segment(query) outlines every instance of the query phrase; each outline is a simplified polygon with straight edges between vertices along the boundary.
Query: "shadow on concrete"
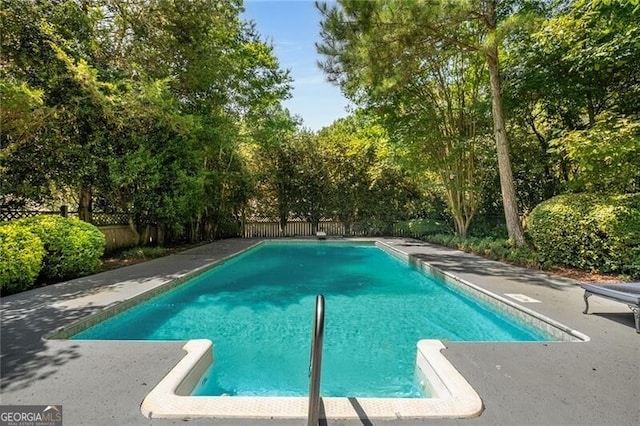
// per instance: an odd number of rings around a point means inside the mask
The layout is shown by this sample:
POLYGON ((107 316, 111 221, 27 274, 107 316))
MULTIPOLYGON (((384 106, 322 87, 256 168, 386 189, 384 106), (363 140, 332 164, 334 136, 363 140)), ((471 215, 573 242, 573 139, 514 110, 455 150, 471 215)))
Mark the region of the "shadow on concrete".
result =
POLYGON ((55 373, 57 368, 79 357, 78 344, 58 345, 43 339, 46 334, 118 303, 117 296, 102 304, 91 301, 91 297, 100 293, 116 293, 126 287, 128 293, 147 290, 149 281, 165 282, 221 259, 256 242, 249 240, 227 240, 213 243, 215 248, 204 246, 162 258, 39 288, 0 298, 0 376, 2 380, 0 390, 5 391, 27 388, 55 373))
POLYGON ((571 286, 575 286, 575 281, 560 277, 553 277, 542 271, 528 269, 491 260, 472 254, 425 243, 420 244, 412 243, 397 244, 402 247, 419 246, 437 248, 436 252, 432 254, 418 253, 412 253, 411 256, 435 267, 449 272, 455 275, 468 274, 473 274, 486 277, 493 277, 512 280, 531 286, 540 286, 562 291, 571 286))
POLYGON ((1 339, 0 374, 2 380, 0 387, 1 391, 20 389, 34 385, 55 373, 56 369, 70 361, 80 357, 77 343, 56 349, 43 336, 52 331, 108 307, 90 304, 81 308, 69 309, 64 307, 64 302, 75 298, 97 293, 102 287, 97 286, 91 287, 85 278, 76 281, 77 289, 67 283, 37 289, 29 295, 21 294, 5 298, 0 301, 2 312, 0 335, 1 339), (63 290, 60 294, 56 290, 63 290))
POLYGON ((600 312, 591 312, 587 315, 592 315, 604 318, 615 322, 624 325, 629 326, 635 333, 635 322, 634 317, 632 311, 627 312, 629 313, 619 312, 612 313, 600 312))
POLYGON ((325 426, 329 423, 327 423, 327 418, 325 406, 322 397, 320 397, 319 402, 319 410, 318 425, 321 426, 325 426))
POLYGON ((372 422, 368 417, 366 413, 361 405, 355 397, 349 397, 348 399, 354 409, 358 415, 359 418, 362 423, 363 426, 373 426, 372 422))

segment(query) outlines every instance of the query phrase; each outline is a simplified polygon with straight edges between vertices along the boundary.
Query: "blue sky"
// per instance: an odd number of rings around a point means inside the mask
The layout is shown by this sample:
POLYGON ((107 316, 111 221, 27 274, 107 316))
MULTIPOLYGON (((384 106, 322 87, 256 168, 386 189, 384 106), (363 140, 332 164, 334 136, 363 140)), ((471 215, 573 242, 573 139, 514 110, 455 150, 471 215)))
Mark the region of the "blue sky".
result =
POLYGON ((245 0, 245 8, 244 19, 254 21, 261 36, 273 45, 275 54, 279 59, 281 67, 289 70, 294 80, 292 98, 284 102, 284 106, 294 115, 300 116, 303 120, 303 126, 314 130, 318 130, 347 115, 346 107, 349 103, 342 95, 338 87, 327 82, 323 73, 316 65, 316 60, 320 58, 316 51, 314 43, 320 40, 320 16, 312 0, 245 0))

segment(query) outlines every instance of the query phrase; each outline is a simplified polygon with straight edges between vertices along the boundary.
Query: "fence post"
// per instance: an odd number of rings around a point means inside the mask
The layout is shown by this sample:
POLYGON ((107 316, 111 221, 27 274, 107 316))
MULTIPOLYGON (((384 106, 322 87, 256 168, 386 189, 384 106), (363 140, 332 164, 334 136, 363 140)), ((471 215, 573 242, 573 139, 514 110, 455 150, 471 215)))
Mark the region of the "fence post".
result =
POLYGON ((60 215, 63 217, 67 217, 68 215, 68 206, 66 205, 62 205, 60 208, 60 215))

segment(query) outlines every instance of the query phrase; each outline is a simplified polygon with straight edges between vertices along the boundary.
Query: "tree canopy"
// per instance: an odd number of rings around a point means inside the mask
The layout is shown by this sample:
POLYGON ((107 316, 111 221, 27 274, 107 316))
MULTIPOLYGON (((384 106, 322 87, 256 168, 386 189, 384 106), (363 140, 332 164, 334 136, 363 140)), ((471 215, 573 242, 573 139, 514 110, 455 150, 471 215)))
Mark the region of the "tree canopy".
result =
POLYGON ((388 233, 398 220, 435 216, 449 220, 461 237, 497 223, 517 245, 525 242, 521 224, 537 204, 565 192, 640 192, 640 3, 636 0, 469 0, 388 0, 368 1, 346 0, 316 5, 322 22, 318 46, 320 68, 357 106, 351 114, 318 131, 307 130, 282 103, 291 95, 292 81, 252 22, 242 20, 242 0, 145 1, 107 0, 2 0, 0 19, 2 34, 0 168, 0 209, 73 200, 82 218, 89 221, 94 210, 127 212, 131 229, 145 242, 150 224, 162 227, 168 235, 196 240, 237 234, 242 218, 264 215, 278 220, 283 231, 290 217, 302 217, 317 226, 325 217, 341 221, 350 232, 388 233))
POLYGON ((3 131, 0 163, 4 203, 24 200, 43 201, 60 187, 75 188, 80 216, 89 217, 94 202, 129 213, 132 228, 137 232, 146 224, 157 223, 180 228, 187 224, 193 234, 222 235, 223 229, 243 207, 249 196, 250 179, 237 152, 247 133, 258 132, 265 123, 252 120, 289 96, 290 80, 287 71, 281 69, 270 45, 261 39, 253 24, 240 19, 241 1, 199 0, 185 3, 154 0, 142 3, 114 0, 32 2, 23 0, 3 0, 3 65, 1 79, 2 97, 11 100, 2 104, 3 122, 11 123, 3 131))
POLYGON ((425 177, 435 173, 458 233, 464 235, 476 214, 497 214, 496 203, 502 203, 508 234, 518 245, 524 242, 520 224, 522 216, 543 200, 566 190, 637 192, 638 112, 638 38, 640 9, 637 1, 567 1, 561 2, 519 1, 399 1, 389 0, 370 2, 340 0, 336 3, 317 3, 322 18, 322 41, 316 46, 323 59, 318 63, 330 80, 339 85, 351 101, 378 114, 393 143, 405 151, 402 162, 425 177), (492 156, 487 143, 488 137, 493 137, 496 151, 492 156), (495 197, 497 179, 502 197, 495 197))

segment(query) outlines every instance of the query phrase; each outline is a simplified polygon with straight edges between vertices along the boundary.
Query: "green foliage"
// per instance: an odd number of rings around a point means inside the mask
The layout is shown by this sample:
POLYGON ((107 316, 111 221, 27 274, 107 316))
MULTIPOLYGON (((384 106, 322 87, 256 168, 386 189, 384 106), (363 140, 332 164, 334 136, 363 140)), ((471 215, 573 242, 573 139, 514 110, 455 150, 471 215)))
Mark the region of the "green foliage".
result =
POLYGON ((46 253, 44 257, 44 263, 41 274, 44 279, 53 280, 72 278, 94 273, 100 265, 100 258, 105 250, 105 235, 93 225, 79 220, 57 216, 37 216, 32 218, 22 219, 15 222, 38 236, 43 243, 46 253))
POLYGON ((26 290, 32 285, 42 269, 42 262, 45 255, 45 251, 44 246, 40 238, 25 226, 14 221, 0 226, 0 291, 10 293, 26 290))
POLYGON ((99 201, 103 209, 127 211, 133 229, 142 237, 148 224, 156 224, 168 230, 187 229, 189 239, 204 239, 233 233, 254 184, 240 151, 241 143, 254 136, 264 112, 276 107, 290 92, 288 72, 281 69, 270 45, 261 39, 252 23, 241 20, 242 4, 237 0, 195 0, 187 2, 148 1, 143 3, 96 0, 79 2, 4 0, 2 11, 2 38, 3 66, 0 72, 0 90, 3 96, 2 115, 3 129, 0 142, 0 191, 9 200, 25 198, 42 203, 58 188, 80 191, 78 211, 89 212, 92 201, 99 201))
POLYGON ((129 249, 122 252, 122 258, 129 259, 151 259, 161 257, 166 255, 166 249, 162 247, 137 247, 129 249))
POLYGON ((504 59, 505 100, 513 118, 510 129, 516 184, 525 212, 541 202, 565 191, 601 191, 624 193, 638 192, 638 143, 637 125, 640 112, 640 80, 637 73, 640 67, 640 8, 627 1, 576 1, 539 3, 543 8, 530 25, 508 39, 504 59))
POLYGON ((521 13, 520 1, 474 2, 449 1, 429 2, 388 0, 375 2, 340 0, 335 4, 321 3, 318 8, 323 17, 321 28, 322 43, 317 46, 325 60, 319 64, 331 80, 340 84, 344 93, 361 106, 374 109, 381 115, 392 139, 407 149, 413 150, 410 157, 418 159, 422 173, 429 171, 438 175, 457 233, 464 236, 482 200, 481 190, 487 162, 483 161, 487 151, 496 156, 509 234, 521 245, 524 239, 518 216, 517 195, 514 188, 502 106, 502 92, 499 74, 499 49, 504 39, 520 21, 526 20, 526 13, 521 13), (497 150, 486 151, 486 141, 493 137, 497 150))
POLYGON ((372 117, 360 111, 337 121, 315 134, 306 130, 295 129, 294 122, 284 111, 271 111, 264 121, 273 120, 274 128, 260 133, 264 138, 261 144, 248 151, 257 179, 255 210, 258 214, 278 219, 282 228, 292 214, 305 219, 316 225, 322 217, 330 217, 343 223, 347 234, 357 231, 372 234, 388 234, 391 230, 391 225, 400 218, 407 217, 407 208, 416 209, 411 204, 421 205, 421 195, 413 179, 393 161, 393 151, 385 131, 372 117))
POLYGON ((464 238, 451 234, 426 235, 423 240, 436 244, 463 251, 477 254, 490 259, 507 262, 526 267, 538 267, 539 263, 539 258, 537 252, 527 245, 517 246, 511 241, 506 239, 487 237, 468 237, 464 238))
POLYGON ((482 238, 489 237, 496 239, 502 239, 506 240, 508 236, 507 230, 505 225, 501 218, 491 217, 490 218, 484 217, 480 217, 471 225, 468 236, 473 237, 478 237, 482 238))
POLYGON ((525 109, 540 101, 539 109, 533 108, 531 117, 540 123, 545 119, 551 119, 560 126, 573 130, 593 124, 598 115, 612 109, 618 114, 626 115, 638 113, 640 107, 639 98, 640 86, 637 75, 640 64, 640 47, 637 42, 640 35, 640 11, 628 2, 613 2, 607 6, 597 7, 590 1, 571 1, 561 8, 548 8, 548 19, 539 18, 535 25, 512 40, 508 50, 506 79, 509 86, 517 92, 517 98, 525 109))
POLYGON ((563 150, 574 171, 573 175, 569 183, 570 187, 577 191, 628 193, 640 191, 640 123, 637 119, 616 117, 610 113, 589 129, 572 131, 552 142, 555 149, 563 150))
POLYGON ((462 238, 456 235, 449 234, 426 235, 424 240, 431 243, 479 255, 491 259, 527 267, 537 267, 539 263, 538 255, 535 250, 527 245, 517 246, 511 241, 503 238, 483 237, 470 237, 462 238))
POLYGON ((611 195, 573 194, 557 196, 538 205, 530 214, 528 230, 543 265, 558 264, 607 273, 620 273, 638 277, 640 273, 640 194, 630 195, 611 195))
POLYGON ((323 17, 319 50, 324 56, 323 70, 358 105, 366 108, 316 134, 296 130, 297 122, 280 103, 290 95, 289 73, 281 69, 270 45, 261 39, 253 23, 243 21, 241 0, 55 1, 3 0, 1 66, 0 203, 41 202, 58 190, 91 194, 107 210, 125 210, 141 241, 149 224, 157 224, 166 231, 193 240, 236 234, 239 218, 254 209, 284 220, 293 212, 317 222, 320 216, 334 216, 346 224, 359 222, 374 233, 389 232, 389 224, 411 217, 448 217, 461 235, 502 237, 502 230, 482 221, 481 217, 504 217, 499 178, 510 169, 497 159, 493 142, 491 96, 502 92, 487 85, 489 73, 503 78, 509 121, 496 127, 508 131, 516 189, 519 208, 525 212, 554 195, 570 190, 639 192, 640 24, 638 1, 487 1, 343 0, 318 6, 323 17), (420 205, 425 193, 446 201, 448 212, 422 212, 420 205))
POLYGON ((289 153, 294 153, 295 157, 291 163, 293 167, 293 185, 295 189, 291 207, 291 211, 296 215, 310 221, 315 228, 323 216, 327 216, 330 192, 328 170, 324 155, 319 146, 315 135, 310 132, 302 131, 295 136, 293 142, 293 150, 289 153))
POLYGON ((450 227, 444 220, 424 219, 415 219, 406 221, 402 221, 395 224, 393 229, 394 235, 409 235, 415 238, 422 238, 426 236, 437 235, 441 235, 451 231, 450 227))

